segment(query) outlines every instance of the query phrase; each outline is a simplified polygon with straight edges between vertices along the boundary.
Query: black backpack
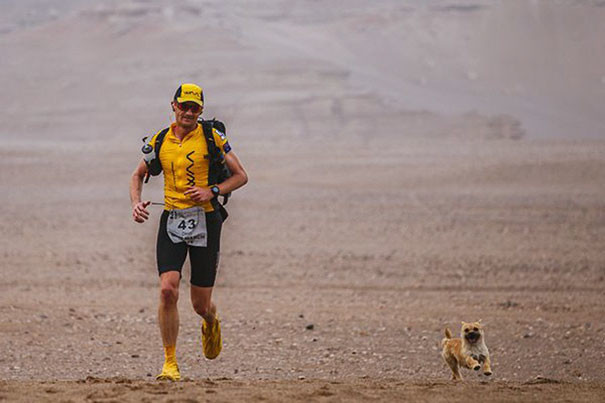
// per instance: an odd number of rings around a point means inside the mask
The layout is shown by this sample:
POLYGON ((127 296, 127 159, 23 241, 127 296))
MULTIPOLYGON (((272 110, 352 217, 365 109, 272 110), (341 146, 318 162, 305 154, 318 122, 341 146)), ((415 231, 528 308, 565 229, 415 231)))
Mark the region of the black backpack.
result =
MULTIPOLYGON (((208 155, 204 157, 209 159, 209 165, 208 182, 209 186, 221 183, 232 175, 227 165, 223 154, 215 142, 213 134, 213 128, 226 135, 226 129, 224 123, 214 118, 210 120, 198 120, 202 127, 208 150, 208 155)), ((147 137, 142 139, 146 143, 142 149, 147 167, 147 174, 144 182, 147 183, 150 176, 157 176, 162 172, 162 168, 159 157, 162 144, 169 127, 159 132, 155 140, 153 148, 146 142, 147 137), (154 151, 152 158, 146 158, 154 151)), ((223 199, 222 206, 218 201, 217 197, 211 200, 214 207, 220 209, 222 214, 226 215, 223 205, 226 205, 232 192, 222 195, 223 199)))

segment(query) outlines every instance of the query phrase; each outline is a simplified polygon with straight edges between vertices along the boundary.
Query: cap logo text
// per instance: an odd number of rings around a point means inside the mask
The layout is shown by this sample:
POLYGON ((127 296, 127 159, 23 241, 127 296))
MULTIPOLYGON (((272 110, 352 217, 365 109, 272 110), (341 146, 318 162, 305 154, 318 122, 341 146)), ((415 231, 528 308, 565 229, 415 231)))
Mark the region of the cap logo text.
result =
POLYGON ((184 91, 183 95, 192 95, 197 98, 201 98, 200 93, 196 91, 190 90, 186 91, 184 91))

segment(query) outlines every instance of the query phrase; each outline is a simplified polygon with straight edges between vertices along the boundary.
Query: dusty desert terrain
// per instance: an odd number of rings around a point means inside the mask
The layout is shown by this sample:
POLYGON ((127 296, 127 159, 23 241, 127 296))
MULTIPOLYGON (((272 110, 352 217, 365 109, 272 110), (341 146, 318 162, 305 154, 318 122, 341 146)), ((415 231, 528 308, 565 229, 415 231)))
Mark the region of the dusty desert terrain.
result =
MULTIPOLYGON (((348 1, 345 6, 329 1, 186 1, 173 6, 157 1, 7 1, 0 4, 0 141, 0 274, 0 401, 462 401, 475 392, 488 401, 601 401, 605 399, 605 64, 605 5, 599 1, 348 1), (153 207, 150 222, 140 226, 131 221, 127 182, 140 156, 141 138, 170 123, 169 100, 179 82, 195 81, 205 87, 207 117, 218 116, 227 123, 230 141, 250 173, 250 183, 234 195, 228 206, 231 216, 224 226, 221 265, 215 295, 222 317, 225 350, 215 362, 203 359, 199 338, 199 323, 188 301, 188 267, 181 286, 181 326, 177 353, 184 381, 174 384, 153 381, 163 359, 156 319, 158 291, 155 264, 155 236, 161 207, 153 207), (446 325, 457 332, 461 320, 483 320, 495 374, 490 378, 465 370, 463 384, 452 383, 438 348, 446 325)), ((162 197, 161 179, 146 185, 143 195, 158 203, 162 197)))

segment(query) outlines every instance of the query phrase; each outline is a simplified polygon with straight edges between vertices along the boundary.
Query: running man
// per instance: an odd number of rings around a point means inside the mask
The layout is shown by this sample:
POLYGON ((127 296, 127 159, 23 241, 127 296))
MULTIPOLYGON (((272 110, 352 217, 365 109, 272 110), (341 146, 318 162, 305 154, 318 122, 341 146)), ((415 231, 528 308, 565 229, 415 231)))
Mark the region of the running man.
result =
POLYGON ((194 84, 183 84, 177 90, 171 103, 175 121, 170 127, 159 132, 147 143, 154 150, 149 154, 159 158, 159 162, 143 158, 133 173, 130 183, 130 195, 134 222, 143 223, 148 219, 150 201, 141 201, 143 180, 154 167, 160 167, 164 174, 164 198, 165 208, 161 216, 157 239, 156 257, 160 280, 160 296, 158 318, 164 348, 165 360, 162 371, 156 379, 178 381, 180 376, 175 352, 179 327, 179 315, 177 305, 182 267, 188 252, 191 265, 191 300, 193 308, 203 318, 201 327, 203 351, 206 358, 215 359, 222 349, 221 329, 216 306, 211 299, 219 262, 220 236, 225 210, 218 201, 218 196, 228 194, 246 184, 248 180, 246 171, 230 145, 224 133, 212 127, 198 123, 204 104, 202 88, 194 84), (212 150, 225 162, 232 175, 220 183, 214 183, 216 176, 212 173, 215 168, 212 150), (159 147, 159 155, 154 154, 159 147))

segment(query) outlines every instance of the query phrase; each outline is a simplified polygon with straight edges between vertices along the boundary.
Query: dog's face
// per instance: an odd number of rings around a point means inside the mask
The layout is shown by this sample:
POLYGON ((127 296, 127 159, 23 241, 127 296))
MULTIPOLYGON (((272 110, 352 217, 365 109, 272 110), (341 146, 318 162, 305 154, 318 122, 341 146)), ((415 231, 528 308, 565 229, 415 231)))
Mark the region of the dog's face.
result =
POLYGON ((462 322, 461 337, 469 343, 474 344, 479 342, 483 336, 483 329, 479 321, 470 323, 462 322))

